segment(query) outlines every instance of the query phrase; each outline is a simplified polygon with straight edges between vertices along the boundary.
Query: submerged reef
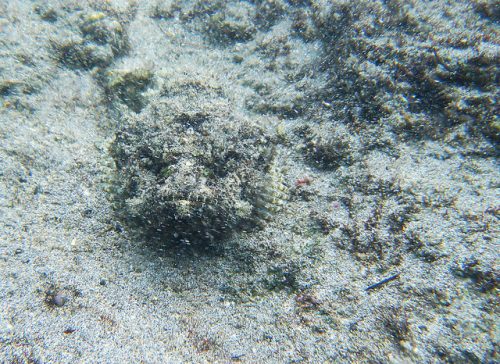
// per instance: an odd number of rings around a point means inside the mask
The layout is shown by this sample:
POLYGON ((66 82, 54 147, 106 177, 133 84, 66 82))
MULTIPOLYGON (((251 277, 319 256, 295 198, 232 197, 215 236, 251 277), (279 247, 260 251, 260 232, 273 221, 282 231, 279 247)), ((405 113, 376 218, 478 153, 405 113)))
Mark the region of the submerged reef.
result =
MULTIPOLYGON (((406 138, 433 139, 445 138, 450 144, 463 146, 468 144, 467 133, 477 139, 484 137, 493 143, 480 146, 489 155, 497 152, 490 146, 499 140, 499 128, 495 110, 498 81, 498 52, 493 40, 497 34, 496 29, 487 23, 481 23, 481 33, 466 23, 472 20, 459 19, 459 26, 427 16, 419 19, 412 6, 415 2, 389 1, 385 6, 377 2, 361 1, 350 4, 342 3, 332 5, 329 11, 310 14, 302 22, 308 19, 316 26, 318 36, 323 45, 324 58, 321 65, 330 75, 323 95, 326 100, 347 107, 337 109, 336 119, 348 120, 353 124, 365 129, 375 124, 406 138)), ((488 7, 485 2, 479 2, 471 9, 480 13, 488 7)))
POLYGON ((116 134, 111 151, 117 167, 116 190, 117 211, 128 223, 153 236, 185 242, 209 241, 227 235, 239 226, 266 217, 269 204, 274 200, 273 191, 278 190, 279 182, 272 182, 276 174, 273 166, 275 137, 267 118, 250 118, 240 115, 232 110, 230 101, 216 83, 200 79, 178 77, 173 81, 163 79, 160 94, 169 95, 168 102, 160 95, 139 113, 127 116, 116 134))

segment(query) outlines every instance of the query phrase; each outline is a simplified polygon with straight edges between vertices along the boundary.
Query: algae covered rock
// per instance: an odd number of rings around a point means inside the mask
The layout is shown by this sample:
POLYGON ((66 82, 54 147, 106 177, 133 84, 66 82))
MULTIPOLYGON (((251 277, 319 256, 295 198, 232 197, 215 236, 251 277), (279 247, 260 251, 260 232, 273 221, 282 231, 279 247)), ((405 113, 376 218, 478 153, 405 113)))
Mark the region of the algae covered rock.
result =
POLYGON ((148 235, 183 242, 209 241, 224 236, 258 216, 263 206, 263 192, 272 174, 274 135, 263 120, 244 117, 234 112, 229 101, 215 83, 205 82, 188 77, 172 81, 166 81, 161 93, 170 96, 156 98, 138 114, 126 117, 110 149, 117 167, 116 186, 117 212, 132 226, 137 226, 148 235))
POLYGON ((259 3, 256 10, 256 15, 255 19, 257 24, 264 29, 268 29, 274 25, 281 17, 283 17, 286 11, 286 5, 284 1, 280 0, 266 0, 259 3))
POLYGON ((81 68, 88 69, 95 66, 104 67, 110 64, 113 59, 113 54, 109 48, 99 46, 91 43, 87 43, 85 40, 78 36, 74 36, 66 39, 62 42, 54 43, 54 48, 56 49, 59 62, 70 68, 81 68))
POLYGON ((105 87, 107 95, 112 99, 116 99, 121 101, 134 111, 138 112, 143 108, 146 101, 143 97, 142 94, 151 82, 153 75, 149 69, 141 68, 129 70, 118 70, 108 71, 105 76, 105 87))
POLYGON ((253 9, 250 5, 242 3, 237 6, 231 5, 228 4, 225 8, 211 15, 208 20, 206 33, 216 42, 229 44, 235 42, 242 42, 250 40, 256 32, 256 29, 252 21, 253 9))
POLYGON ((335 110, 337 120, 348 120, 362 128, 368 128, 375 124, 393 131, 400 137, 410 139, 446 139, 456 145, 467 146, 473 139, 477 144, 484 143, 483 150, 495 155, 500 136, 496 108, 498 81, 498 45, 494 22, 488 21, 490 17, 495 19, 495 13, 489 1, 477 1, 474 8, 480 15, 469 13, 467 21, 461 11, 451 12, 445 16, 423 20, 416 13, 428 11, 418 5, 396 1, 382 2, 364 1, 335 3, 321 11, 299 13, 293 26, 296 31, 307 31, 307 24, 313 24, 317 28, 313 33, 322 41, 324 56, 323 65, 330 70, 324 96, 327 101, 346 105, 335 110), (466 22, 477 24, 482 29, 480 34, 466 22), (468 138, 463 138, 463 130, 467 130, 468 138), (453 15, 453 23, 445 19, 453 15))
POLYGON ((123 53, 128 45, 128 40, 122 25, 116 17, 107 14, 103 12, 82 12, 74 22, 74 30, 57 38, 52 41, 52 46, 59 62, 71 68, 78 68, 89 69, 93 67, 104 67, 109 65, 115 57, 123 53))

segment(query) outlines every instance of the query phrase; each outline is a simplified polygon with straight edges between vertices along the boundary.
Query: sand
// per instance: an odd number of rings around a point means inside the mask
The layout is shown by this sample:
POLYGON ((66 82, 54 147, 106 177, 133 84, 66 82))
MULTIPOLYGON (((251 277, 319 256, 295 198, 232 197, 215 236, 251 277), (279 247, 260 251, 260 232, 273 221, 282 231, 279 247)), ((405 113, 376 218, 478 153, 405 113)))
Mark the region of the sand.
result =
POLYGON ((0 362, 13 363, 179 363, 406 362, 492 363, 498 361, 499 199, 498 141, 500 129, 495 105, 498 94, 499 10, 494 1, 238 1, 86 1, 18 1, 0 2, 0 362), (208 89, 224 98, 236 116, 266 124, 275 134, 277 173, 288 194, 266 220, 259 217, 214 242, 188 244, 148 233, 121 212, 113 182, 119 172, 110 149, 119 131, 139 120, 150 120, 158 106, 181 101, 186 114, 211 102, 211 93, 198 105, 185 100, 208 89))

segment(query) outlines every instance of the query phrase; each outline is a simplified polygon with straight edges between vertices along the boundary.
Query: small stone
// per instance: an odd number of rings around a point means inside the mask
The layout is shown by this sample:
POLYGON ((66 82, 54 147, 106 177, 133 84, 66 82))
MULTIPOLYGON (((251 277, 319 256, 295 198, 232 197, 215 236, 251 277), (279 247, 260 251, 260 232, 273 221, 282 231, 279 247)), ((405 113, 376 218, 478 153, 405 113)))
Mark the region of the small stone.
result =
POLYGON ((73 293, 75 297, 82 297, 84 296, 84 292, 80 289, 74 289, 73 293))
POLYGON ((60 293, 58 293, 52 297, 52 302, 55 306, 62 307, 67 302, 67 298, 60 293))
POLYGON ((238 64, 243 62, 244 58, 240 55, 234 55, 233 58, 233 62, 238 64))
POLYGON ((101 286, 106 286, 107 282, 105 281, 107 280, 101 279, 99 283, 101 286))

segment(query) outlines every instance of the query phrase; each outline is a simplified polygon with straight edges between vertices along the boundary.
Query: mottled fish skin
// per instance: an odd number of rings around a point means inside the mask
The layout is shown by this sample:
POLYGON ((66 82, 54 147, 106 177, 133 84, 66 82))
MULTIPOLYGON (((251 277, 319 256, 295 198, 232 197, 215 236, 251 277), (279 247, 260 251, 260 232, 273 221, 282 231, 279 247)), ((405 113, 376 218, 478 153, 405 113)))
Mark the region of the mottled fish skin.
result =
POLYGON ((266 181, 261 192, 256 199, 255 204, 255 215, 257 224, 262 226, 267 222, 271 221, 274 214, 279 212, 283 207, 284 203, 288 200, 288 195, 289 191, 286 185, 284 184, 282 172, 277 167, 276 158, 269 167, 266 181))

